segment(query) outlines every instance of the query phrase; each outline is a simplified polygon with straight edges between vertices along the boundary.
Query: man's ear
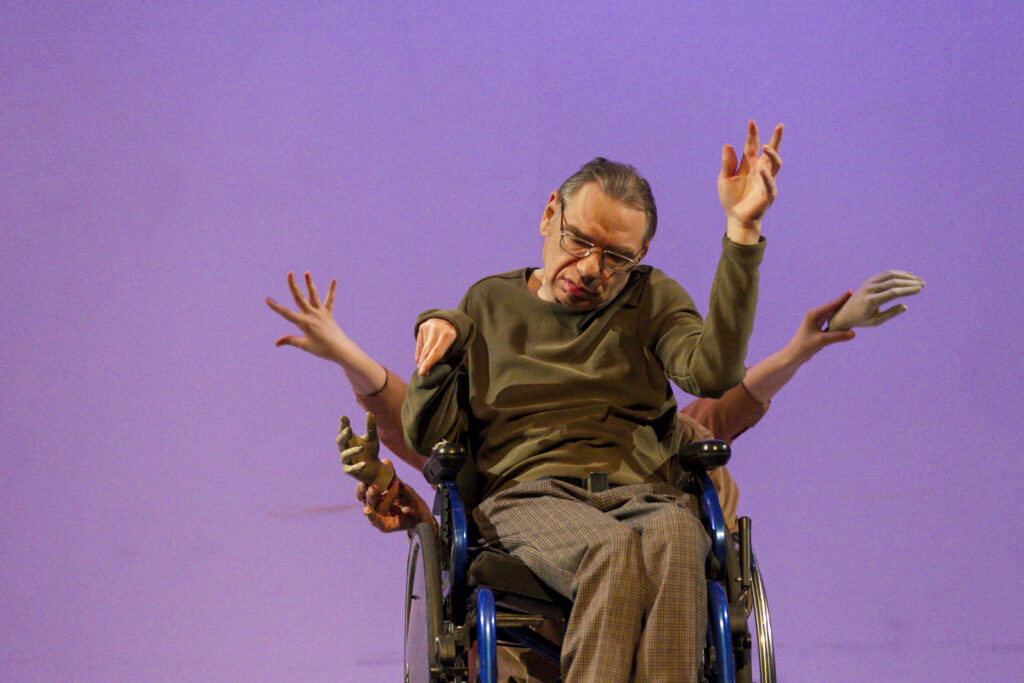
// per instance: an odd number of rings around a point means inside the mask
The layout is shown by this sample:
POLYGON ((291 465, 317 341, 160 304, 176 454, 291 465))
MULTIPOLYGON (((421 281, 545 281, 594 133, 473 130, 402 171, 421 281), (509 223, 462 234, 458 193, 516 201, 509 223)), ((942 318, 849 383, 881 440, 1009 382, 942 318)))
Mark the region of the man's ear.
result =
POLYGON ((558 190, 554 190, 550 195, 542 216, 540 223, 540 234, 546 238, 549 234, 551 223, 559 208, 559 202, 560 196, 558 190))

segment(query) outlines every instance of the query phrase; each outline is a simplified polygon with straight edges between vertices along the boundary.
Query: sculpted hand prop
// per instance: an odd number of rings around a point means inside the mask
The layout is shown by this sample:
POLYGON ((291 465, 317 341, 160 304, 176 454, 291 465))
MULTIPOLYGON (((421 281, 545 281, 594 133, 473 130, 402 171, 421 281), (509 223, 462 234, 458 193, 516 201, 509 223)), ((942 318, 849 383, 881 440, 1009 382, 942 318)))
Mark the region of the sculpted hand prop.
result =
POLYGON ((345 473, 368 485, 376 484, 380 491, 387 491, 395 478, 394 467, 387 461, 382 462, 378 459, 379 447, 375 418, 372 413, 367 413, 366 419, 367 431, 365 436, 361 437, 354 434, 346 416, 341 417, 339 433, 336 441, 341 455, 341 462, 345 473))
POLYGON ((861 285, 829 322, 828 330, 844 330, 856 327, 877 326, 907 310, 907 306, 901 303, 890 307, 883 311, 880 307, 896 299, 919 293, 925 284, 921 278, 904 271, 889 270, 870 278, 861 285))

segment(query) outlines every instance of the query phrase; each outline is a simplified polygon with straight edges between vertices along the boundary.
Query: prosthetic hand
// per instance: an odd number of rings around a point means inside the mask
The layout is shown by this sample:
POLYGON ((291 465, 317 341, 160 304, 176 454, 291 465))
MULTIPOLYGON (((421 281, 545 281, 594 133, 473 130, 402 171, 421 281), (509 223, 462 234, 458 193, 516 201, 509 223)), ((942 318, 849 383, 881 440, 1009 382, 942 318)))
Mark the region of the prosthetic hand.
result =
POLYGON ((919 293, 925 284, 923 280, 908 272, 889 270, 872 277, 863 283, 834 315, 828 325, 828 330, 846 330, 855 327, 878 326, 908 309, 905 304, 899 304, 882 311, 880 307, 895 299, 919 293))
MULTIPOLYGON (((437 523, 427 503, 410 487, 395 476, 390 487, 383 490, 375 484, 358 483, 356 490, 356 497, 364 506, 364 514, 373 526, 386 533, 412 529, 421 522, 428 522, 437 530, 437 523)), ((390 468, 391 463, 386 459, 380 462, 390 468)))
POLYGON ((339 433, 336 442, 341 455, 341 462, 345 473, 368 485, 374 484, 382 491, 387 491, 396 479, 394 469, 389 460, 378 460, 379 446, 375 418, 372 413, 367 413, 366 419, 367 431, 365 436, 361 437, 355 435, 346 416, 341 416, 339 433))

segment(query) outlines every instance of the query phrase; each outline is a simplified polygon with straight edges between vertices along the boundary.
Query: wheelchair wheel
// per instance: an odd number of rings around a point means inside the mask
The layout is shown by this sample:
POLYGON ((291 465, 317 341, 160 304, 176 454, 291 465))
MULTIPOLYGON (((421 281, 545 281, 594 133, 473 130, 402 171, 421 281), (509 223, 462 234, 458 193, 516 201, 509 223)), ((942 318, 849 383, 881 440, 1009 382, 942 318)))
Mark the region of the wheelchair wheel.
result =
POLYGON ((440 565, 435 532, 429 523, 420 523, 414 530, 411 538, 407 566, 407 586, 404 647, 405 683, 433 683, 440 680, 437 668, 436 638, 442 631, 442 602, 440 576, 440 565))
POLYGON ((751 550, 752 562, 752 596, 758 648, 758 656, 761 679, 760 683, 776 683, 776 673, 772 632, 769 610, 764 583, 757 562, 756 557, 751 550))

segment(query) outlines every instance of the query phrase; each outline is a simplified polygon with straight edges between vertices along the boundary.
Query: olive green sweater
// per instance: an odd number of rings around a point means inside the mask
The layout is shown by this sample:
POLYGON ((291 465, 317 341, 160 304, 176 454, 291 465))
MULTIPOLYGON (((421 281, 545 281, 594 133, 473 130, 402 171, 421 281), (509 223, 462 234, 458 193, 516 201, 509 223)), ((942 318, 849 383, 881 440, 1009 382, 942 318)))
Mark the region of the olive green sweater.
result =
POLYGON ((703 320, 685 290, 659 270, 644 265, 634 270, 619 296, 597 310, 578 312, 537 297, 528 287, 530 268, 484 278, 471 287, 456 310, 429 310, 420 315, 416 326, 428 318, 443 318, 456 326, 457 340, 447 354, 425 377, 412 376, 402 414, 407 444, 425 455, 438 440, 460 440, 468 443, 483 482, 484 497, 513 483, 551 476, 585 477, 591 471, 605 471, 614 485, 670 480, 667 460, 677 451, 676 404, 668 379, 693 395, 716 397, 740 382, 757 300, 758 268, 765 244, 739 245, 723 237, 723 251, 713 282, 707 319, 703 320))

